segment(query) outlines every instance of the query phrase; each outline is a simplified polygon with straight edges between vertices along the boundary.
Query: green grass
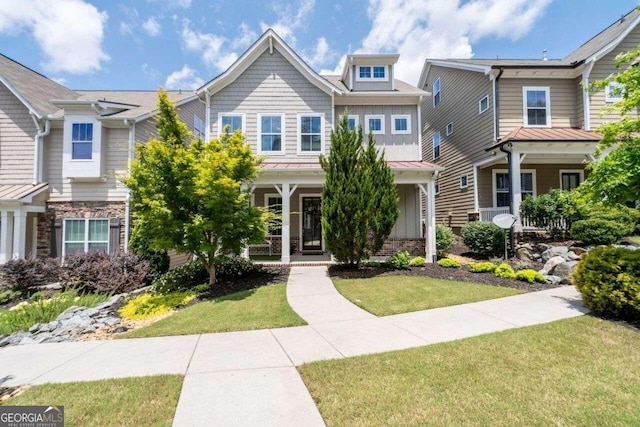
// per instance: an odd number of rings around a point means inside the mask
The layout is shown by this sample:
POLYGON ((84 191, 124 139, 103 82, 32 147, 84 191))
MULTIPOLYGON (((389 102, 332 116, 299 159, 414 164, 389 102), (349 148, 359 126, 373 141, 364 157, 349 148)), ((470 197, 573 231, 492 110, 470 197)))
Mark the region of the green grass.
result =
POLYGON ((125 338, 133 338, 207 333, 298 326, 307 324, 291 309, 286 300, 286 284, 275 284, 237 293, 196 304, 181 310, 170 316, 146 327, 128 332, 119 337, 125 338))
POLYGON ((640 369, 640 333, 588 315, 547 324, 502 332, 464 340, 413 349, 354 358, 313 363, 298 368, 328 426, 344 426, 401 425, 405 426, 444 425, 538 426, 556 425, 587 426, 615 426, 640 425, 640 369))
POLYGON ((392 276, 390 277, 378 277, 363 279, 340 279, 334 280, 335 286, 342 295, 358 306, 376 315, 381 316, 435 308, 492 299, 519 294, 524 292, 515 289, 439 279, 421 276, 392 276))
POLYGON ((280 261, 281 257, 281 255, 252 255, 251 254, 250 259, 254 261, 280 261))
POLYGON ((32 387, 20 395, 5 401, 4 405, 33 405, 46 406, 51 405, 64 406, 65 418, 65 426, 98 426, 105 427, 126 426, 171 426, 182 384, 182 377, 177 375, 162 375, 145 377, 59 384, 49 384, 32 387))
POLYGON ((640 245, 640 236, 631 236, 630 238, 633 243, 637 245, 640 245))

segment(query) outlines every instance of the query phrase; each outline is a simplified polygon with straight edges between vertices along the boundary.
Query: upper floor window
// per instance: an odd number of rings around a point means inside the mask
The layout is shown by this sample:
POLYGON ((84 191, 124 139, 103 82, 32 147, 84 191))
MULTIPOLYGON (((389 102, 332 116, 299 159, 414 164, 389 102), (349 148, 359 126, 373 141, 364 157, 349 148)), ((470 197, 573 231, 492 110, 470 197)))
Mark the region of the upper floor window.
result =
POLYGON ((244 133, 244 126, 245 118, 244 114, 234 113, 219 113, 219 134, 222 134, 223 131, 227 130, 228 133, 233 133, 238 130, 244 133))
POLYGON ((486 95, 479 101, 479 114, 481 114, 488 110, 489 108, 489 97, 490 96, 486 95))
POLYGON ((299 127, 299 153, 319 153, 323 151, 323 115, 299 115, 298 117, 299 127))
POLYGON ((433 135, 433 158, 436 159, 440 157, 440 142, 441 136, 439 131, 433 135))
POLYGON ((387 66, 366 66, 358 66, 358 71, 356 80, 360 81, 363 80, 387 80, 387 66))
POLYGON ((437 78, 434 83, 433 86, 433 106, 435 107, 440 104, 441 100, 441 83, 440 78, 437 78))
POLYGON ((194 114, 194 126, 193 124, 194 132, 194 137, 197 139, 204 139, 206 134, 205 133, 206 124, 205 123, 199 116, 194 114))
POLYGON ((411 119, 410 115, 392 115, 392 134, 411 134, 411 119))
POLYGON ((359 116, 357 115, 350 115, 347 117, 347 121, 348 129, 350 130, 356 130, 359 124, 359 116))
POLYGON ((605 99, 607 103, 613 103, 619 101, 623 99, 624 89, 623 85, 617 82, 609 82, 605 89, 605 99))
POLYGON ((468 186, 468 175, 464 175, 460 176, 460 188, 467 188, 468 186))
POLYGON ((284 129, 283 131, 284 114, 258 114, 258 151, 262 153, 269 153, 284 154, 284 129))
POLYGON ((93 123, 72 123, 72 130, 71 140, 72 150, 72 160, 92 160, 93 142, 93 123))
POLYGON ((364 117, 366 126, 365 133, 367 134, 371 133, 372 134, 385 134, 384 121, 384 115, 368 115, 364 117))
POLYGON ((450 122, 447 126, 446 131, 446 135, 448 136, 452 134, 454 130, 453 126, 453 122, 450 122))
POLYGON ((64 234, 63 255, 67 255, 91 251, 98 251, 109 252, 109 219, 66 219, 64 222, 64 234))
POLYGON ((525 126, 536 127, 547 127, 551 125, 549 87, 523 87, 524 109, 524 122, 525 126))

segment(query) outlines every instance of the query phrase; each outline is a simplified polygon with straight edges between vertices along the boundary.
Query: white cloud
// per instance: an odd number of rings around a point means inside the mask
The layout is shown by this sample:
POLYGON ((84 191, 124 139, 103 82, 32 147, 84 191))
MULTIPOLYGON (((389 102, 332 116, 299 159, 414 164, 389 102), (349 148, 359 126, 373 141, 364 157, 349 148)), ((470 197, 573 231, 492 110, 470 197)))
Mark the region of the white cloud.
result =
POLYGON ((159 35, 161 31, 161 26, 159 22, 153 17, 149 17, 142 25, 143 28, 150 37, 155 37, 159 35))
POLYGON ((104 29, 108 16, 106 12, 100 12, 96 7, 81 0, 23 0, 19 1, 0 1, 0 33, 18 34, 23 31, 30 33, 35 39, 45 56, 44 68, 52 72, 66 72, 74 74, 80 74, 89 73, 100 69, 103 61, 109 60, 109 56, 104 51, 102 45, 104 34, 104 29))
POLYGON ((165 88, 170 90, 173 89, 181 89, 192 90, 202 86, 204 82, 203 79, 199 77, 196 71, 185 64, 181 70, 171 73, 167 78, 165 84, 165 88))
POLYGON ((124 22, 120 22, 119 27, 119 32, 123 35, 128 35, 132 34, 132 30, 130 25, 128 23, 124 22))
POLYGON ((311 55, 304 53, 303 56, 304 60, 310 65, 315 68, 327 63, 335 58, 338 54, 333 50, 332 50, 324 37, 319 37, 316 42, 316 46, 314 50, 311 55))
POLYGON ((148 3, 158 3, 156 2, 162 3, 163 6, 170 9, 182 8, 186 9, 190 7, 192 2, 192 0, 147 0, 148 3))
POLYGON ((278 18, 276 22, 271 24, 267 24, 261 21, 260 25, 263 32, 271 28, 281 37, 294 47, 296 43, 295 30, 303 27, 315 6, 315 0, 300 0, 297 8, 289 4, 275 4, 273 8, 278 18))
POLYGON ((59 84, 64 86, 68 83, 67 79, 60 77, 52 77, 51 80, 52 80, 59 84))
POLYGON ((243 21, 238 28, 240 33, 239 36, 234 39, 232 43, 232 49, 245 49, 249 47, 256 40, 258 36, 255 32, 251 31, 250 27, 243 21))
POLYGON ((342 55, 335 68, 331 69, 321 69, 318 74, 325 75, 341 75, 343 70, 344 65, 346 60, 346 55, 342 55))
POLYGON ((184 49, 195 52, 199 54, 207 65, 220 71, 224 70, 230 66, 238 57, 237 53, 226 50, 224 45, 226 41, 224 37, 215 35, 210 33, 202 33, 189 29, 189 21, 185 19, 181 33, 184 49))
POLYGON ((459 0, 407 0, 400 2, 389 0, 369 0, 368 14, 373 26, 356 53, 397 52, 401 56, 396 68, 396 77, 416 84, 425 58, 469 58, 473 56, 472 44, 483 38, 494 37, 517 39, 525 35, 542 15, 551 0, 470 0, 463 2, 459 0))

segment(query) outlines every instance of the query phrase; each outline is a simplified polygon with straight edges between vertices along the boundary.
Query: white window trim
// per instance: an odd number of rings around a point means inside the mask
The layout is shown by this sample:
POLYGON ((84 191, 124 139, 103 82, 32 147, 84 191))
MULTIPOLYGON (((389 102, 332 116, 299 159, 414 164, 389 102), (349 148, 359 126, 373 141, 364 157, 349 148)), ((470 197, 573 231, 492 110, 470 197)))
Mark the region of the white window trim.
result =
POLYGON ((446 128, 446 136, 450 136, 454 132, 454 128, 453 121, 449 123, 446 128), (451 127, 451 131, 449 133, 449 127, 451 127))
MULTIPOLYGON (((89 242, 88 238, 89 232, 89 221, 94 220, 107 221, 107 241, 106 239, 107 246, 106 253, 109 254, 110 252, 110 222, 109 218, 64 218, 62 226, 62 257, 64 258, 66 254, 66 227, 67 221, 74 220, 72 221, 85 220, 84 245, 84 253, 88 252, 89 242)), ((90 243, 105 243, 101 242, 94 241, 90 243)), ((78 242, 71 242, 74 243, 80 243, 78 242)))
POLYGON ((285 155, 285 151, 286 147, 285 142, 285 131, 286 127, 285 119, 286 117, 284 113, 257 113, 257 139, 256 143, 257 147, 257 154, 280 155, 285 155), (262 150, 261 137, 262 136, 261 119, 265 116, 277 116, 281 117, 281 150, 275 151, 262 150))
POLYGON ((461 189, 466 188, 468 188, 468 183, 469 177, 468 179, 468 174, 465 174, 460 176, 460 181, 459 179, 460 187, 461 189), (465 184, 463 184, 463 177, 465 180, 465 184))
MULTIPOLYGON (((496 175, 502 173, 507 174, 509 173, 508 169, 492 169, 492 188, 493 204, 493 208, 498 208, 497 205, 496 176, 496 175)), ((520 173, 531 173, 532 175, 533 197, 537 196, 537 190, 536 169, 521 169, 520 173)), ((511 188, 511 182, 510 185, 511 188)))
POLYGON ((566 173, 568 174, 571 173, 578 173, 579 175, 580 183, 581 185, 584 181, 584 170, 582 169, 560 169, 559 172, 559 188, 562 189, 562 175, 566 173))
POLYGON ((196 138, 200 137, 203 141, 205 138, 206 124, 204 120, 201 117, 194 113, 194 120, 193 124, 194 136, 196 138), (201 130, 197 129, 196 124, 196 119, 199 120, 202 125, 203 126, 201 130))
POLYGON ((536 128, 551 128, 551 106, 550 91, 550 87, 524 86, 523 89, 523 123, 525 127, 536 128), (546 107, 546 125, 530 125, 528 122, 527 93, 529 91, 544 91, 546 95, 547 106, 546 107))
POLYGON ((617 82, 613 81, 608 83, 605 87, 605 102, 610 103, 614 103, 619 101, 622 99, 624 90, 624 86, 617 82), (622 92, 617 96, 612 96, 611 93, 610 86, 614 86, 618 88, 622 88, 623 92, 622 92))
POLYGON ((433 106, 434 108, 441 104, 442 102, 442 93, 441 95, 442 90, 441 85, 441 80, 439 76, 434 82, 433 87, 434 88, 432 98, 433 106), (436 104, 436 94, 439 94, 440 96, 438 104, 436 104), (436 84, 437 82, 438 88, 437 93, 435 89, 436 84))
POLYGON ((218 136, 219 138, 222 134, 223 130, 222 125, 222 120, 223 116, 241 117, 241 119, 242 133, 246 133, 246 114, 242 113, 226 112, 219 112, 218 115, 218 136))
POLYGON ((299 113, 297 116, 297 154, 303 156, 316 156, 325 154, 325 117, 324 113, 299 113), (321 147, 320 151, 303 151, 301 145, 301 121, 302 117, 320 117, 321 121, 321 147))
POLYGON ((483 114, 485 112, 489 110, 489 105, 490 107, 489 100, 489 95, 486 95, 480 99, 478 103, 478 106, 479 114, 483 114), (486 98, 487 104, 487 105, 485 109, 483 111, 482 107, 482 103, 486 98))
MULTIPOLYGON (((263 207, 266 209, 270 208, 268 202, 269 198, 282 198, 282 195, 278 193, 265 193, 264 198, 263 207)), ((277 237, 281 237, 283 235, 281 234, 277 234, 273 235, 268 233, 267 236, 269 237, 273 237, 273 236, 277 237)))
POLYGON ((357 65, 355 75, 357 82, 385 82, 389 81, 389 65, 357 65), (374 67, 383 67, 385 70, 385 78, 379 78, 373 77, 374 67), (360 68, 367 67, 371 68, 371 78, 366 78, 360 77, 360 68))
POLYGON ((402 135, 411 134, 411 115, 409 114, 401 114, 397 115, 392 115, 391 118, 392 130, 392 134, 400 134, 402 135), (405 130, 396 130, 395 126, 396 126, 395 120, 397 119, 406 119, 407 121, 407 129, 405 130))
POLYGON ((440 194, 440 186, 437 182, 434 186, 434 195, 436 196, 440 194))
POLYGON ((355 121, 355 125, 354 130, 356 130, 358 128, 359 124, 359 115, 348 115, 347 118, 347 120, 354 119, 355 121))
POLYGON ((365 134, 367 135, 371 133, 374 135, 381 135, 385 134, 385 115, 365 115, 365 134), (372 119, 380 119, 381 121, 381 129, 380 131, 376 131, 370 132, 369 125, 369 120, 372 119))
POLYGON ((442 148, 441 150, 442 144, 442 139, 440 131, 436 132, 435 132, 432 138, 432 155, 434 160, 440 158, 442 154, 442 148), (436 144, 435 143, 436 135, 438 135, 438 148, 439 148, 438 152, 438 156, 435 155, 436 144))

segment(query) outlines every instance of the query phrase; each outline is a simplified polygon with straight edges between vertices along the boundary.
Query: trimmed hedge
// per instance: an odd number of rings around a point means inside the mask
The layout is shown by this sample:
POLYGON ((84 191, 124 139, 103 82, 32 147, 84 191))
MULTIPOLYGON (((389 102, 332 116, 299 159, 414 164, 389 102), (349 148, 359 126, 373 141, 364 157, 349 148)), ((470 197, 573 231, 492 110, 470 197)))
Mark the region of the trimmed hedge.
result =
POLYGON ((441 224, 436 224, 436 253, 438 258, 442 258, 448 255, 455 242, 455 234, 451 228, 441 224))
POLYGON ((459 268, 461 267, 461 263, 457 260, 449 258, 444 258, 437 261, 438 265, 445 268, 459 268))
POLYGON ((480 221, 478 222, 471 222, 462 227, 461 233, 464 244, 474 252, 482 255, 489 256, 498 254, 504 251, 504 231, 491 222, 486 222, 480 221))
POLYGON ((405 269, 408 267, 411 260, 411 255, 406 251, 399 251, 387 258, 385 264, 390 267, 398 270, 405 269))
POLYGON ((592 250, 582 257, 572 276, 573 282, 582 295, 584 304, 595 313, 608 317, 635 320, 640 319, 640 250, 636 250, 608 247, 600 247, 592 250))
POLYGON ((521 281, 525 281, 529 283, 533 283, 535 282, 542 283, 546 283, 546 279, 544 275, 536 270, 530 269, 524 269, 516 272, 516 279, 521 281))
POLYGON ((476 273, 494 272, 496 270, 497 266, 496 264, 486 261, 488 262, 482 262, 474 263, 470 264, 470 271, 476 273))
POLYGON ((415 257, 410 261, 409 266, 414 267, 424 267, 426 264, 426 259, 423 257, 415 257))
POLYGON ((496 267, 494 271, 495 276, 508 279, 514 279, 516 278, 516 274, 512 267, 505 263, 503 263, 496 267))
POLYGON ((577 221, 572 225, 570 233, 572 238, 585 244, 608 245, 616 243, 627 233, 628 227, 613 221, 603 219, 594 218, 590 219, 577 221))

